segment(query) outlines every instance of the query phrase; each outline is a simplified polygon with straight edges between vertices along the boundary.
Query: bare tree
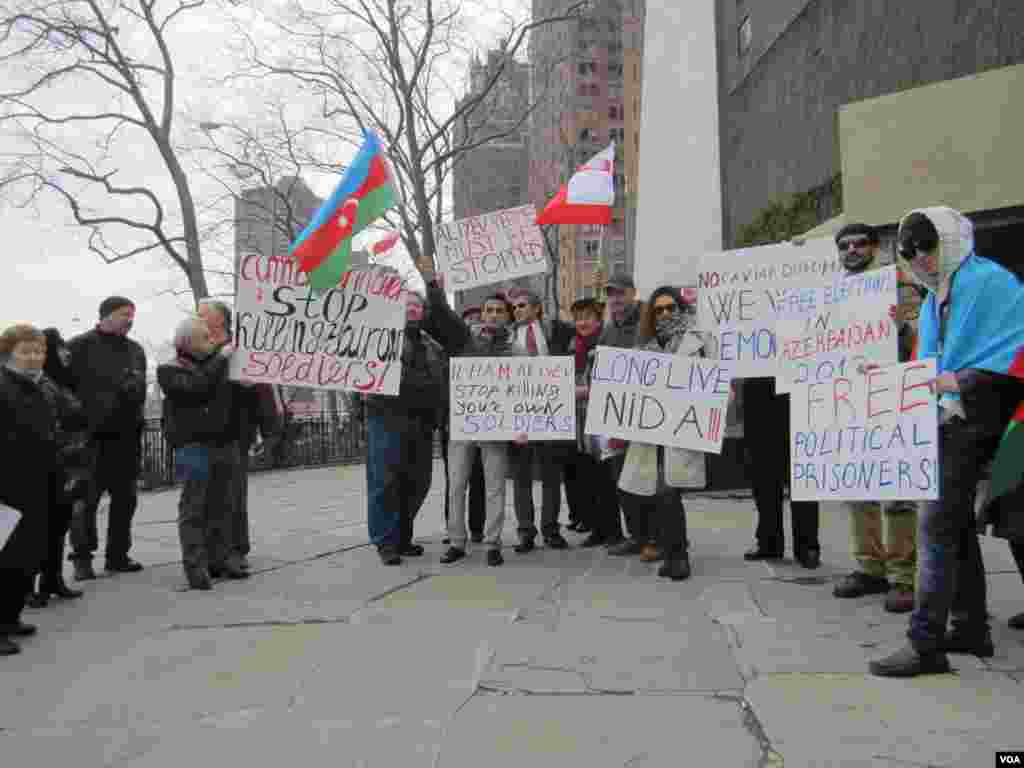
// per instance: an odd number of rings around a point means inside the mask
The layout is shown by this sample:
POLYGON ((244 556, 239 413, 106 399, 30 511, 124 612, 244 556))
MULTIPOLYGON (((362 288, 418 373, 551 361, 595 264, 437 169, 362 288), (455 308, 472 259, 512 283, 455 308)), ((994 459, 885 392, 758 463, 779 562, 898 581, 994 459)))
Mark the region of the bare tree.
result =
POLYGON ((164 254, 183 271, 195 300, 207 297, 195 200, 183 162, 173 140, 178 82, 170 35, 175 23, 204 5, 204 0, 71 0, 0 0, 0 68, 6 85, 0 95, 0 124, 17 148, 0 159, 0 192, 5 200, 17 205, 31 205, 47 192, 55 195, 66 204, 77 223, 89 230, 89 248, 108 263, 152 253, 164 254), (124 147, 140 147, 157 153, 165 173, 165 190, 138 171, 139 157, 126 156, 124 147))
POLYGON ((473 45, 466 32, 467 10, 454 0, 425 0, 415 3, 381 0, 298 0, 290 6, 290 19, 269 19, 285 42, 281 48, 267 48, 243 30, 249 65, 240 77, 285 78, 319 101, 319 123, 311 132, 321 148, 306 158, 312 168, 338 171, 338 163, 323 159, 343 146, 360 144, 364 129, 378 133, 395 167, 397 185, 405 203, 389 216, 389 224, 398 228, 412 261, 435 258, 435 225, 446 216, 445 190, 452 168, 464 153, 518 133, 543 94, 537 94, 518 119, 495 127, 488 118, 495 92, 509 65, 522 51, 531 31, 541 26, 573 20, 587 7, 587 1, 567 1, 563 13, 528 21, 506 20, 505 33, 496 47, 502 55, 484 83, 467 98, 459 98, 450 67, 454 56, 468 55, 473 45))

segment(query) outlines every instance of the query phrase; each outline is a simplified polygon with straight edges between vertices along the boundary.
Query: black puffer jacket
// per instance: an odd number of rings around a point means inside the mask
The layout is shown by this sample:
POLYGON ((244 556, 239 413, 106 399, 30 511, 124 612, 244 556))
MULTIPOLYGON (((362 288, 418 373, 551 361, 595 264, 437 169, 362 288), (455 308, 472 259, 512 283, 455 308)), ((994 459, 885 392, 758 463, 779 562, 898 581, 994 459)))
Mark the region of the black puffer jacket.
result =
POLYGON ((386 420, 393 429, 399 430, 414 420, 425 429, 433 429, 447 400, 448 382, 444 362, 444 354, 439 344, 418 328, 407 328, 402 349, 402 369, 399 396, 366 395, 364 399, 367 413, 386 420))
POLYGON ((176 448, 189 444, 225 445, 239 438, 231 428, 233 385, 228 379, 228 359, 224 355, 214 354, 201 361, 182 354, 174 362, 160 365, 157 370, 158 382, 165 396, 163 407, 163 432, 171 446, 176 448))

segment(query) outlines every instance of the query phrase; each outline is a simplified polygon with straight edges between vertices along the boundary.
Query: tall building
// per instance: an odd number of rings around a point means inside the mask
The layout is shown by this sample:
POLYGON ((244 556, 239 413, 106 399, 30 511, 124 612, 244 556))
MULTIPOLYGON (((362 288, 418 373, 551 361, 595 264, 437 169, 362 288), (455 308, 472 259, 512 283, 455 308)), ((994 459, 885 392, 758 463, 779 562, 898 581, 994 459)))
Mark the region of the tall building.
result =
MULTIPOLYGON (((484 63, 474 57, 469 69, 467 94, 456 104, 460 110, 485 91, 493 79, 497 79, 487 96, 478 106, 467 112, 466 118, 456 121, 453 131, 455 146, 471 145, 492 136, 497 137, 459 155, 453 165, 453 216, 456 220, 525 204, 528 179, 527 148, 527 119, 529 112, 529 66, 497 51, 490 51, 484 63)), ((487 286, 456 293, 456 309, 477 304, 500 287, 522 286, 544 293, 544 278, 526 278, 512 281, 507 286, 487 286)))
MULTIPOLYGON (((619 0, 595 0, 583 15, 571 21, 547 24, 533 30, 530 47, 533 99, 538 103, 532 115, 530 139, 530 199, 541 208, 581 165, 614 140, 618 148, 615 171, 616 198, 612 226, 605 228, 590 226, 558 226, 559 280, 559 301, 564 310, 580 296, 591 296, 595 293, 594 276, 601 260, 610 274, 633 271, 626 236, 626 190, 623 159, 626 140, 626 99, 624 65, 623 25, 628 13, 636 13, 636 3, 619 0)), ((559 15, 571 4, 568 0, 533 0, 534 20, 559 15)))

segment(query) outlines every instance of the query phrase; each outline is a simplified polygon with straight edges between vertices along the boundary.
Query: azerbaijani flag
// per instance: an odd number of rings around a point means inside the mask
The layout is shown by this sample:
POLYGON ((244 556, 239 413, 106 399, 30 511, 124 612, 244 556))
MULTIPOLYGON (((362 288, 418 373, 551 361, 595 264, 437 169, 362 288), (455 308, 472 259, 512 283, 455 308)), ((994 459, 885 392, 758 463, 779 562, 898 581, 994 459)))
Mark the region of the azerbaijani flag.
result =
POLYGON ((289 253, 298 263, 300 270, 308 274, 310 287, 317 293, 336 287, 349 265, 353 237, 395 205, 398 199, 391 171, 378 138, 371 132, 366 132, 364 143, 334 191, 318 210, 311 221, 291 246, 289 253))
POLYGON ((610 225, 612 221, 612 209, 615 199, 613 170, 616 144, 612 143, 582 166, 558 192, 536 219, 537 225, 570 225, 577 224, 610 225))
MULTIPOLYGON (((1024 402, 1016 410, 1005 431, 998 447, 991 466, 990 482, 984 506, 1015 490, 1024 480, 1024 402)), ((1020 349, 1017 353, 1008 371, 1008 374, 1024 381, 1024 349, 1020 349)))

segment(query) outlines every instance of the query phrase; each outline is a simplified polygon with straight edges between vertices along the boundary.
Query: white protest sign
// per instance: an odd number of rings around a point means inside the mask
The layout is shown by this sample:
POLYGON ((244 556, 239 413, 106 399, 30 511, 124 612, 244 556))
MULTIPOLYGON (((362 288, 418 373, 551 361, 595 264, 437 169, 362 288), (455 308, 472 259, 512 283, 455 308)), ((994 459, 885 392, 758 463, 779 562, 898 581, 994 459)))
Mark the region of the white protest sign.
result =
POLYGON ((0 549, 2 549, 17 526, 21 518, 21 513, 14 509, 6 505, 0 503, 0 549))
POLYGON ((842 270, 834 243, 828 238, 807 240, 803 246, 786 243, 705 255, 700 262, 698 274, 698 321, 700 328, 716 337, 722 362, 730 364, 737 378, 776 376, 777 370, 776 322, 780 313, 798 311, 805 298, 800 290, 835 278, 842 270))
POLYGON ((315 296, 306 279, 291 259, 249 254, 240 263, 235 309, 235 351, 231 363, 231 379, 252 382, 392 395, 399 393, 405 320, 405 300, 403 279, 391 268, 375 266, 345 272, 337 287, 315 296))
POLYGON ((576 440, 575 375, 574 359, 569 356, 512 357, 463 357, 450 359, 450 440, 455 441, 506 441, 525 433, 531 441, 576 440))
POLYGON ((780 313, 776 330, 779 366, 776 385, 776 392, 788 392, 794 383, 819 383, 854 371, 865 361, 887 366, 897 362, 899 327, 890 316, 891 309, 898 304, 898 280, 896 266, 801 289, 808 300, 800 303, 797 311, 780 313))
POLYGON ((438 264, 445 277, 446 287, 451 290, 463 290, 498 283, 515 278, 546 273, 549 267, 542 233, 536 223, 536 211, 534 205, 525 205, 439 225, 435 228, 438 264))
POLYGON ((934 500, 938 498, 938 418, 936 401, 927 384, 936 375, 934 358, 834 378, 828 383, 795 385, 791 393, 791 494, 793 500, 934 500))
POLYGON ((666 446, 678 447, 713 453, 721 453, 732 377, 731 367, 717 361, 637 350, 602 347, 597 347, 588 405, 585 433, 666 446))

